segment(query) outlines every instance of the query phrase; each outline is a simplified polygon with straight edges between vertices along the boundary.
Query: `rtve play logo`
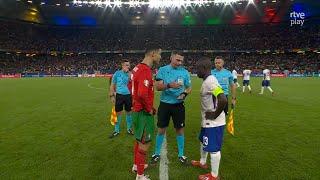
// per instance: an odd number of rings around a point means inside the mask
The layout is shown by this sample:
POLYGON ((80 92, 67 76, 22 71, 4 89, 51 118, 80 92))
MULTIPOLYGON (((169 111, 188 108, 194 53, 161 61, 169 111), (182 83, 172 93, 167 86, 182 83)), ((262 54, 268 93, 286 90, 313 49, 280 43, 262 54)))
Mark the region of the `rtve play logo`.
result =
POLYGON ((303 12, 298 12, 294 11, 290 13, 290 26, 297 25, 303 26, 305 19, 305 13, 303 12))

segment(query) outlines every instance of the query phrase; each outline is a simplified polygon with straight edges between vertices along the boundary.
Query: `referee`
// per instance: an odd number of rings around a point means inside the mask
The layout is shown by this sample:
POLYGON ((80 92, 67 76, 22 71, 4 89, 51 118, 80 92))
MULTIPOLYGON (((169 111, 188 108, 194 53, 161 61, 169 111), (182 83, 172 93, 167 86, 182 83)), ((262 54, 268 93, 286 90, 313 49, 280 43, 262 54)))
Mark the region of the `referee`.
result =
MULTIPOLYGON (((236 84, 234 83, 234 79, 232 74, 229 70, 224 68, 224 61, 222 57, 221 56, 217 56, 214 61, 215 67, 216 68, 211 71, 211 74, 215 76, 216 77, 224 92, 228 100, 229 92, 229 87, 231 88, 232 100, 232 107, 234 107, 236 103, 236 84)), ((228 115, 228 102, 224 110, 225 114, 228 115)))
POLYGON ((123 60, 121 64, 122 68, 122 69, 115 72, 112 78, 109 94, 112 103, 115 104, 115 110, 117 114, 117 122, 115 125, 115 129, 113 133, 108 137, 111 138, 118 136, 120 132, 120 127, 122 116, 122 112, 124 108, 126 112, 127 132, 128 134, 133 135, 132 126, 132 119, 131 115, 132 101, 131 94, 128 86, 129 84, 129 76, 130 62, 127 60, 123 60))
POLYGON ((170 118, 172 118, 174 126, 176 130, 176 138, 178 149, 178 159, 181 163, 186 164, 187 162, 187 158, 184 154, 184 144, 185 140, 184 137, 185 115, 185 108, 183 103, 185 98, 191 91, 191 82, 189 72, 182 66, 184 58, 181 52, 173 51, 170 58, 171 64, 167 65, 160 68, 156 76, 156 81, 155 86, 158 91, 162 91, 160 98, 160 104, 158 108, 158 123, 157 121, 158 132, 156 138, 155 151, 151 159, 151 164, 155 164, 159 161, 160 157, 161 148, 164 138, 165 133, 170 121, 170 118))

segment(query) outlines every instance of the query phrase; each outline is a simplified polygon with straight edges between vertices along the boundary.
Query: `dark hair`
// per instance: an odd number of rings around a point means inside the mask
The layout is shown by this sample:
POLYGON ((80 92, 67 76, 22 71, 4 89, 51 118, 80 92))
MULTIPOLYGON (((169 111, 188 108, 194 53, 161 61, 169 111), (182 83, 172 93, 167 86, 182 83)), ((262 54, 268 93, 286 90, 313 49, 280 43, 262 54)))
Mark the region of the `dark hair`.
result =
POLYGON ((204 57, 206 56, 202 57, 198 60, 196 64, 197 64, 198 67, 203 67, 207 69, 211 69, 212 67, 212 63, 210 58, 208 57, 204 57))
POLYGON ((216 56, 215 59, 220 59, 224 60, 222 56, 216 56))
POLYGON ((179 55, 183 56, 183 51, 179 51, 175 50, 171 52, 171 56, 174 55, 179 55))
POLYGON ((162 48, 158 45, 160 44, 154 43, 148 43, 147 45, 146 43, 146 47, 145 54, 147 54, 153 51, 156 51, 162 48))
POLYGON ((129 60, 127 59, 122 59, 121 61, 121 65, 123 63, 129 62, 129 60))

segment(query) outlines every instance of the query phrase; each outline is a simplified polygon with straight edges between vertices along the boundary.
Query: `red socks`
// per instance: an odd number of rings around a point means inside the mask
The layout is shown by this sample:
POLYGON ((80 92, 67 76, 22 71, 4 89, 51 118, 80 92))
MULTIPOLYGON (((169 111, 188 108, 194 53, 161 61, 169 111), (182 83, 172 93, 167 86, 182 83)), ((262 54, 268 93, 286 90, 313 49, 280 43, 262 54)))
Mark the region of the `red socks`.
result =
POLYGON ((135 142, 134 147, 134 164, 137 165, 137 154, 139 145, 138 142, 135 142))
POLYGON ((138 149, 135 157, 136 157, 137 170, 137 174, 139 175, 143 175, 144 171, 145 160, 146 156, 146 151, 145 151, 141 149, 137 148, 138 149))
POLYGON ((137 174, 139 175, 143 175, 144 171, 145 162, 146 156, 146 151, 143 150, 139 148, 139 143, 137 142, 135 142, 134 147, 134 164, 137 165, 137 174))

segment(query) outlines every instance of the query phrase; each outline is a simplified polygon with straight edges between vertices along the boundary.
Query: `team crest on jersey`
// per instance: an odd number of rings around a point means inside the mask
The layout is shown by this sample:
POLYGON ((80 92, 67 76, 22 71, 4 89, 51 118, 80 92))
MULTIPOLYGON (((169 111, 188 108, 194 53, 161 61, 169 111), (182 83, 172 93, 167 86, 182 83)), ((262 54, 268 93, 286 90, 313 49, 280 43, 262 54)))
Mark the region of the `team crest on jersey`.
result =
POLYGON ((149 81, 148 80, 144 80, 144 84, 147 88, 149 85, 149 81))
POLYGON ((138 67, 134 67, 133 71, 136 72, 138 69, 138 67))

